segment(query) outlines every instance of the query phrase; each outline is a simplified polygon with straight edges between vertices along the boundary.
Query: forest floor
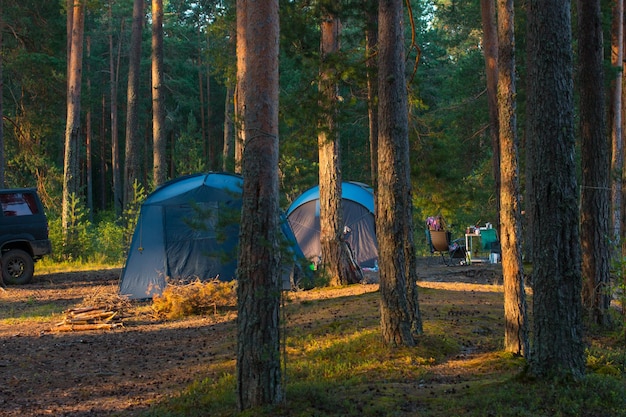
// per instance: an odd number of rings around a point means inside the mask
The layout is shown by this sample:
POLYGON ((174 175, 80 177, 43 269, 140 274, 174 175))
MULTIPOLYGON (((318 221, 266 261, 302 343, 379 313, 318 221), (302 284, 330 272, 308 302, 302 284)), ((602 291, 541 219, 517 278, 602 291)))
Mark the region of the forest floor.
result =
MULTIPOLYGON (((155 317, 147 303, 130 303, 120 326, 106 330, 59 331, 69 309, 86 306, 116 296, 120 273, 118 269, 36 275, 32 283, 22 286, 9 286, 6 291, 0 291, 0 416, 70 416, 74 417, 95 416, 136 415, 153 404, 182 391, 193 381, 218 375, 207 375, 206 362, 220 360, 234 365, 236 353, 235 315, 233 311, 169 321, 155 317)), ((501 291, 501 265, 444 266, 439 259, 424 258, 419 260, 419 285, 471 292, 486 286, 492 287, 487 291, 501 291)), ((346 297, 379 290, 376 283, 354 285, 342 288, 290 293, 290 303, 319 298, 346 297)))

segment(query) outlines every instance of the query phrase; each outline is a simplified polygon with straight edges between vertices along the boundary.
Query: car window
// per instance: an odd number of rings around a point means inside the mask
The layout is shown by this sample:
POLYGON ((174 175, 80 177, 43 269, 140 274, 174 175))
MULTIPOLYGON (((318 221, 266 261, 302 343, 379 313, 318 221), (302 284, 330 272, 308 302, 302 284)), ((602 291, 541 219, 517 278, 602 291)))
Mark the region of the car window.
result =
POLYGON ((0 204, 2 208, 4 216, 23 216, 37 214, 38 212, 38 208, 36 203, 35 196, 31 193, 12 193, 0 194, 0 204))

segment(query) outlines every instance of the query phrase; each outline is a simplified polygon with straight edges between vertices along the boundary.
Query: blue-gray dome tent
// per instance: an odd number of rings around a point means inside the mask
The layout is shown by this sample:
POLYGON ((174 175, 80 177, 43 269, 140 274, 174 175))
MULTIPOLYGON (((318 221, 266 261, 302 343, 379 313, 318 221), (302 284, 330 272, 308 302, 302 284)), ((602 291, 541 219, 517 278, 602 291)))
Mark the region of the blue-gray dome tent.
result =
POLYGON ((185 176, 166 182, 149 195, 142 205, 126 262, 121 276, 119 292, 131 298, 140 299, 149 298, 162 292, 168 278, 181 279, 197 278, 203 280, 218 278, 223 281, 229 281, 235 278, 243 180, 241 176, 224 173, 205 173, 185 176))
MULTIPOLYGON (((346 239, 354 253, 356 261, 362 268, 376 268, 378 259, 378 248, 375 230, 375 219, 374 196, 372 188, 364 184, 356 182, 342 182, 342 210, 343 222, 347 232, 346 239)), ((286 213, 287 219, 299 246, 305 257, 312 262, 317 263, 321 255, 320 234, 320 224, 319 185, 306 191, 293 201, 286 213)))

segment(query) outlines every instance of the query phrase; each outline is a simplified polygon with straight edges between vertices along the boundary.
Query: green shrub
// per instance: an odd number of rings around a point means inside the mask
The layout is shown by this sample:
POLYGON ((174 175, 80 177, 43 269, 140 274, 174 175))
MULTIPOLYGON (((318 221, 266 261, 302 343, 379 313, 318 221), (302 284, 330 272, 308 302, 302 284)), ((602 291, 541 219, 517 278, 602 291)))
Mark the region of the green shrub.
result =
POLYGON ((124 229, 121 225, 114 221, 102 221, 95 226, 95 244, 97 249, 93 260, 106 263, 119 264, 124 262, 127 249, 124 238, 124 229))

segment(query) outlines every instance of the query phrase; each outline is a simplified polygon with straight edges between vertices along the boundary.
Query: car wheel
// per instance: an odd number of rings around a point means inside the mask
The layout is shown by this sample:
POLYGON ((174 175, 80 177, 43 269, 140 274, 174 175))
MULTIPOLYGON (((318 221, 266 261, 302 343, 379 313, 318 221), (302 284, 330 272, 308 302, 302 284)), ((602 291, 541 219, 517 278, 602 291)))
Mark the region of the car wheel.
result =
POLYGON ((34 262, 31 256, 25 251, 17 249, 13 249, 3 254, 1 259, 2 265, 2 275, 5 283, 10 284, 26 284, 31 281, 34 273, 34 262))

